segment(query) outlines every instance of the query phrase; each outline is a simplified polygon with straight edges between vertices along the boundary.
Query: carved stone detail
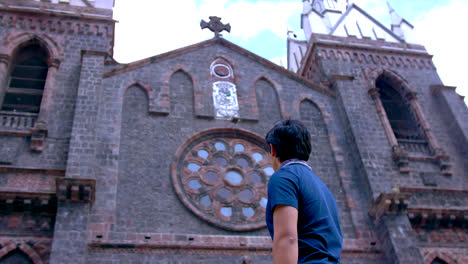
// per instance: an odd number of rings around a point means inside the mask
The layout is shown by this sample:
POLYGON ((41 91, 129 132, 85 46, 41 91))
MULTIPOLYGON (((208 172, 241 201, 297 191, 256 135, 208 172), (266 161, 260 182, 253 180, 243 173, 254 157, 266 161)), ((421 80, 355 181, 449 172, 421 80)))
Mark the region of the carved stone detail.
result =
POLYGON ((219 17, 215 16, 211 16, 209 18, 210 20, 211 21, 207 22, 203 20, 202 19, 200 23, 201 29, 207 28, 211 31, 215 33, 215 37, 218 37, 222 35, 219 33, 225 30, 225 31, 230 32, 231 27, 229 23, 227 24, 223 24, 220 20, 222 19, 219 17))
POLYGON ((391 193, 382 193, 378 196, 368 214, 375 217, 374 224, 378 224, 382 216, 386 214, 392 215, 403 214, 407 214, 407 211, 409 202, 410 194, 406 193, 400 193, 398 187, 395 187, 391 193))
POLYGON ((96 181, 93 179, 68 178, 67 178, 56 178, 56 189, 57 197, 58 201, 62 202, 79 203, 93 203, 95 199, 95 189, 96 181))

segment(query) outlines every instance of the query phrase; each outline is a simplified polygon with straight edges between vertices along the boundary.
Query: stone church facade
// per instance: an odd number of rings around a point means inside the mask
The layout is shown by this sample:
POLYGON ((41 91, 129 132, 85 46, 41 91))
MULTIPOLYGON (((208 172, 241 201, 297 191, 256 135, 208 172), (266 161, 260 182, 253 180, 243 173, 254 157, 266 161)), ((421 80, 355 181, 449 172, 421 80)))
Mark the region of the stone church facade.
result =
POLYGON ((393 24, 389 30, 355 4, 349 4, 344 12, 334 6, 336 1, 305 0, 301 21, 307 40, 297 40, 291 32, 288 38, 288 69, 276 65, 218 36, 196 44, 128 64, 119 64, 112 58, 115 22, 112 18, 113 0, 73 0, 25 1, 0 0, 0 263, 271 263, 271 240, 265 225, 266 185, 272 170, 262 138, 275 121, 289 117, 302 120, 311 131, 313 148, 309 162, 314 171, 328 186, 337 200, 344 239, 341 263, 468 263, 468 184, 468 109, 454 88, 442 84, 428 52, 411 38, 412 25, 390 8, 393 24))

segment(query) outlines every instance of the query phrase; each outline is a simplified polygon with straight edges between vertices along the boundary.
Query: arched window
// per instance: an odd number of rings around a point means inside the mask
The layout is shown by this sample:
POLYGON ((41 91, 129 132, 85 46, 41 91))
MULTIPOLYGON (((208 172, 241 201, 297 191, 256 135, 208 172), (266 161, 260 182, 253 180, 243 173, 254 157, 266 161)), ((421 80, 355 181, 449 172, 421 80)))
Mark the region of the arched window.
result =
POLYGON ((398 140, 402 139, 407 140, 422 140, 424 139, 415 117, 410 107, 405 99, 401 96, 399 92, 381 78, 378 78, 376 82, 376 86, 379 90, 381 100, 391 126, 393 130, 395 136, 398 140))
POLYGON ((38 44, 33 42, 19 49, 14 57, 7 88, 2 105, 1 110, 8 111, 38 113, 39 111, 43 92, 47 76, 48 69, 47 60, 48 56, 46 51, 38 44))

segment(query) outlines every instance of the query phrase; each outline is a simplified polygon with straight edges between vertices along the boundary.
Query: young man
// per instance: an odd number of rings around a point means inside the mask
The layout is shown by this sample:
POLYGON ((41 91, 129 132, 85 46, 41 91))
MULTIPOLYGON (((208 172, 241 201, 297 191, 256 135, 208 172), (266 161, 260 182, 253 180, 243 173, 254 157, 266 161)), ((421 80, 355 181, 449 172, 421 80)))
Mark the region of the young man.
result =
POLYGON ((270 158, 275 171, 268 183, 268 201, 266 211, 266 220, 269 232, 273 240, 273 258, 275 264, 318 263, 339 263, 339 259, 342 249, 342 236, 339 224, 337 204, 332 194, 326 186, 312 171, 307 163, 311 150, 310 136, 308 130, 300 121, 292 120, 284 120, 277 123, 266 135, 266 142, 270 147, 270 158))

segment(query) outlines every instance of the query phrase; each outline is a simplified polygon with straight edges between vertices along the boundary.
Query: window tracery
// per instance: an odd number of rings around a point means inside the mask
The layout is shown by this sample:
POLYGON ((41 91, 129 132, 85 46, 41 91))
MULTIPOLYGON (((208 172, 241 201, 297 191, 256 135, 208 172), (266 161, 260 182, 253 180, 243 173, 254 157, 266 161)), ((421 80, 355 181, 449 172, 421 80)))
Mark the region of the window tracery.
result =
POLYGON ((182 151, 173 167, 172 176, 174 187, 182 202, 199 217, 219 227, 236 231, 257 229, 265 226, 264 218, 267 199, 266 189, 269 177, 274 173, 269 161, 268 154, 264 148, 262 139, 248 136, 238 133, 214 132, 191 140, 182 151))

